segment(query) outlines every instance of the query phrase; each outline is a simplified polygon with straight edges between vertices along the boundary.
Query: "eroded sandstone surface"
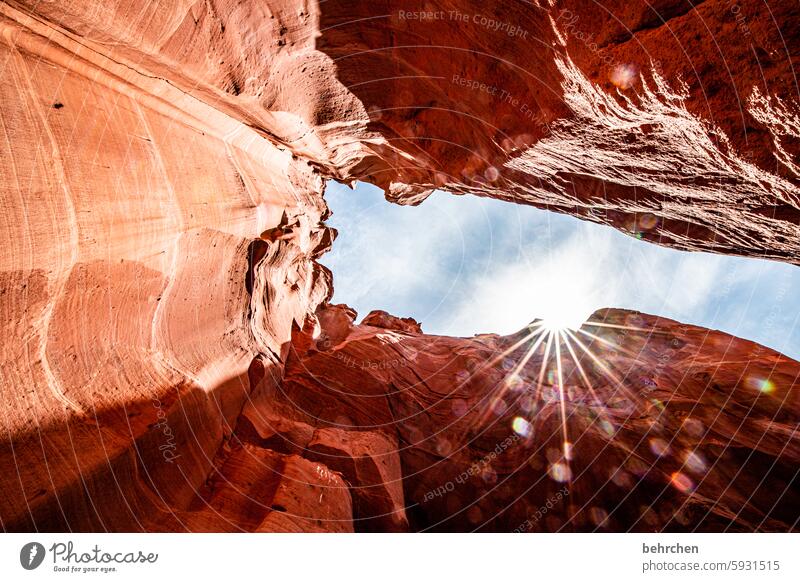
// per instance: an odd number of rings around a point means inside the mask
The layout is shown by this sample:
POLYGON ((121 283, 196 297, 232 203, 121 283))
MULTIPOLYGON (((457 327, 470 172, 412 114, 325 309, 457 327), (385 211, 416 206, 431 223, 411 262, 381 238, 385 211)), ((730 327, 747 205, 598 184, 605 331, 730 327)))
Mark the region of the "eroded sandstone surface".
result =
POLYGON ((610 327, 585 328, 582 339, 601 365, 574 342, 564 356, 560 385, 541 345, 508 380, 533 338, 494 360, 526 336, 446 338, 423 335, 417 322, 376 311, 355 327, 352 309, 330 305, 332 275, 315 262, 335 238, 323 197, 325 179, 372 181, 397 203, 418 204, 432 188, 494 197, 575 214, 662 245, 798 262, 800 240, 797 151, 800 126, 796 79, 800 15, 792 2, 603 2, 480 2, 106 1, 56 2, 0 2, 0 186, 3 227, 0 255, 0 383, 4 397, 0 518, 5 530, 218 531, 316 531, 676 529, 782 530, 797 528, 797 363, 750 342, 649 316, 610 310, 594 316, 610 327))
MULTIPOLYGON (((793 482, 796 477, 799 363, 757 345, 725 334, 633 312, 606 310, 594 314, 581 330, 555 338, 536 324, 512 336, 481 335, 470 339, 428 336, 399 325, 391 328, 359 324, 333 340, 324 328, 317 338, 297 332, 281 379, 266 374, 252 402, 245 407, 232 440, 233 449, 256 446, 313 459, 341 473, 352 493, 355 530, 494 531, 719 531, 790 530, 798 519, 800 492, 793 482)), ((341 305, 324 309, 341 313, 341 305)))

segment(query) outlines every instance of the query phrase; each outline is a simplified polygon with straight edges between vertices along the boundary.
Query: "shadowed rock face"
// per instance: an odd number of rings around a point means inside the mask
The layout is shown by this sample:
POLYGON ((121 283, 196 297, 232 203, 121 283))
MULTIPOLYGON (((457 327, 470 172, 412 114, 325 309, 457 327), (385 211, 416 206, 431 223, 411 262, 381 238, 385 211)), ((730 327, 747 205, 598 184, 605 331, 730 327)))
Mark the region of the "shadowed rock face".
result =
POLYGON ((358 324, 334 343, 296 333, 282 380, 271 378, 244 411, 232 442, 310 457, 340 471, 353 495, 355 530, 498 531, 785 531, 794 528, 800 512, 797 476, 798 379, 800 364, 750 342, 723 334, 634 312, 608 310, 597 312, 581 330, 554 337, 537 325, 512 336, 483 335, 468 339, 431 336, 358 324))
POLYGON ((580 2, 427 2, 425 19, 397 2, 90 1, 75 4, 40 0, 0 2, 0 189, 3 224, 0 257, 0 380, 4 397, 0 519, 5 530, 313 531, 677 529, 787 530, 797 527, 797 363, 740 339, 618 310, 595 315, 602 322, 642 329, 586 328, 581 338, 600 364, 575 343, 561 346, 563 391, 546 370, 539 388, 543 343, 505 390, 506 377, 534 337, 494 363, 493 359, 524 337, 441 338, 422 335, 418 322, 376 311, 354 328, 352 309, 329 306, 331 275, 315 262, 335 238, 322 195, 325 178, 372 180, 395 202, 417 204, 434 186, 535 205, 605 223, 662 245, 798 262, 798 92, 794 78, 800 17, 792 2, 678 2, 580 2))

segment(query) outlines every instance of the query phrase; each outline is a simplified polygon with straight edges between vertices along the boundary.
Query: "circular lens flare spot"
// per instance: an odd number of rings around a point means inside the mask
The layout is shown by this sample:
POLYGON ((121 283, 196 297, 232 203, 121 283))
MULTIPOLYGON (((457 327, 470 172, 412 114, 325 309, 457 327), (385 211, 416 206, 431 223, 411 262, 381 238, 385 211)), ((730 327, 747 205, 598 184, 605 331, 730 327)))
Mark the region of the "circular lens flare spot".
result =
POLYGON ((765 394, 771 394, 775 392, 776 387, 774 383, 768 378, 755 377, 750 376, 747 381, 748 385, 753 389, 765 394))
POLYGON ((660 457, 667 455, 670 451, 670 447, 668 443, 663 439, 659 438, 650 438, 650 448, 652 452, 656 455, 660 457))
POLYGON ((696 419, 692 418, 686 418, 683 422, 683 427, 687 434, 693 437, 697 438, 702 437, 705 433, 705 428, 702 422, 696 419))
POLYGON ((481 472, 481 477, 483 481, 489 484, 493 484, 497 482, 498 477, 496 472, 493 468, 489 467, 485 467, 481 472))
POLYGON ((524 389, 524 383, 522 379, 518 374, 512 373, 506 378, 505 383, 509 390, 514 391, 518 391, 524 389))
POLYGON ((600 422, 600 427, 605 434, 609 437, 613 437, 616 433, 614 427, 610 421, 605 419, 600 422))
POLYGON ((529 437, 532 433, 532 427, 530 423, 525 419, 518 416, 513 419, 512 424, 512 428, 515 433, 520 436, 525 438, 529 437))
POLYGON ((685 458, 685 465, 688 470, 696 474, 704 474, 707 470, 707 464, 703 456, 699 452, 693 451, 687 451, 685 458))
POLYGON ((531 396, 526 396, 521 399, 520 404, 520 408, 525 412, 531 414, 535 412, 537 408, 537 403, 535 398, 531 396))
POLYGON ((566 482, 570 480, 572 476, 571 470, 569 466, 565 463, 561 462, 557 462, 550 465, 548 472, 549 476, 554 480, 558 482, 566 482))
POLYGON ((638 67, 632 64, 622 64, 615 67, 611 73, 610 79, 613 84, 619 88, 625 90, 630 88, 636 81, 639 75, 639 71, 638 67))
POLYGON ((608 516, 608 512, 604 509, 600 507, 592 507, 589 511, 590 518, 596 527, 605 527, 607 524, 608 516))
POLYGON ((456 399, 451 403, 451 408, 454 415, 458 417, 462 417, 466 415, 468 411, 468 406, 466 401, 461 399, 456 399))
POLYGON ((694 489, 695 485, 691 478, 681 472, 675 472, 671 474, 670 483, 682 493, 691 493, 694 489))

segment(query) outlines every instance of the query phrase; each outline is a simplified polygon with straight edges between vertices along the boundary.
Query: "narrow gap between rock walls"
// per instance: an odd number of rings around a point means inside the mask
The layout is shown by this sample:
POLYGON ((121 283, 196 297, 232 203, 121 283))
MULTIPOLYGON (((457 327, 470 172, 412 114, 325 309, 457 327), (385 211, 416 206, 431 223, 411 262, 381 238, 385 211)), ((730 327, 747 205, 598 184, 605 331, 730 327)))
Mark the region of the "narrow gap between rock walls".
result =
POLYGON ((416 208, 388 203, 379 188, 358 181, 354 190, 330 180, 324 196, 333 213, 327 223, 340 231, 332 249, 319 260, 334 272, 334 303, 346 303, 363 317, 375 308, 419 321, 427 334, 466 336, 481 333, 515 333, 537 317, 575 328, 598 309, 609 307, 634 310, 724 332, 760 343, 794 358, 800 357, 797 314, 800 310, 800 271, 791 265, 773 261, 676 250, 639 240, 608 227, 536 208, 468 195, 461 197, 438 191, 416 208))

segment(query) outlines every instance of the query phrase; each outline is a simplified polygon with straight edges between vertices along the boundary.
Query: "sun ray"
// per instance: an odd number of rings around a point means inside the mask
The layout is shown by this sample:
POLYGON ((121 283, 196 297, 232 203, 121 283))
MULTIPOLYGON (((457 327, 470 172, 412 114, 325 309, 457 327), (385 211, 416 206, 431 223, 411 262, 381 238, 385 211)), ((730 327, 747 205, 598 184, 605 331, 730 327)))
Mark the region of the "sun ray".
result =
POLYGON ((536 337, 536 335, 541 334, 546 330, 540 328, 528 334, 511 346, 507 348, 495 357, 478 368, 473 373, 473 375, 495 365, 503 358, 507 356, 516 350, 526 342, 536 337))
POLYGON ((583 381, 585 386, 594 400, 599 410, 598 416, 606 416, 602 419, 613 427, 610 416, 593 387, 592 384, 570 342, 567 333, 564 336, 564 342, 570 354, 583 381))
POLYGON ((554 332, 555 340, 555 354, 557 373, 557 380, 559 392, 560 409, 562 428, 562 451, 565 461, 569 462, 571 455, 568 449, 570 441, 569 441, 567 424, 566 419, 566 403, 563 379, 563 372, 561 356, 560 342, 561 332, 557 330, 554 332))
POLYGON ((491 397, 491 404, 483 414, 479 418, 481 423, 486 421, 490 415, 496 401, 504 396, 508 389, 507 379, 511 376, 518 375, 520 371, 527 363, 534 354, 543 341, 546 334, 542 333, 537 339, 511 371, 506 375, 499 389, 491 397))
POLYGON ((629 398, 633 405, 640 409, 642 408, 638 401, 642 398, 637 396, 629 390, 622 380, 618 378, 616 374, 603 362, 594 354, 589 349, 576 335, 567 330, 565 331, 575 342, 592 360, 600 368, 608 375, 622 392, 629 398))
POLYGON ((545 337, 545 333, 542 333, 530 349, 526 353, 525 355, 515 367, 509 375, 519 374, 519 373, 524 367, 533 355, 543 341, 545 337))
POLYGON ((591 333, 582 329, 577 329, 578 332, 600 342, 613 350, 621 352, 633 358, 638 358, 640 354, 636 354, 606 339, 591 333))
POLYGON ((583 326, 600 327, 633 331, 639 331, 651 333, 664 334, 668 332, 659 329, 654 326, 650 328, 646 328, 631 326, 626 326, 615 324, 611 324, 589 320, 583 323, 583 326))
MULTIPOLYGON (((493 365, 500 361, 502 358, 516 350, 525 342, 536 338, 531 347, 527 349, 525 354, 506 377, 514 374, 518 374, 521 369, 531 358, 548 334, 546 328, 540 327, 536 330, 528 334, 521 340, 517 342, 498 356, 486 364, 477 369, 475 373, 493 365)), ((488 396, 489 400, 489 404, 484 412, 476 417, 473 421, 467 428, 468 430, 480 425, 487 421, 491 414, 497 399, 503 395, 507 389, 505 378, 498 393, 493 393, 488 396)))
MULTIPOLYGON (((547 365, 549 361, 549 356, 552 344, 553 336, 553 332, 548 330, 547 337, 547 342, 545 347, 544 354, 537 379, 536 390, 534 394, 534 401, 537 407, 537 409, 541 398, 542 386, 544 381, 544 377, 547 369, 547 365)), ((533 436, 534 428, 528 440, 532 440, 533 436)), ((535 423, 531 425, 535 427, 535 423)))

